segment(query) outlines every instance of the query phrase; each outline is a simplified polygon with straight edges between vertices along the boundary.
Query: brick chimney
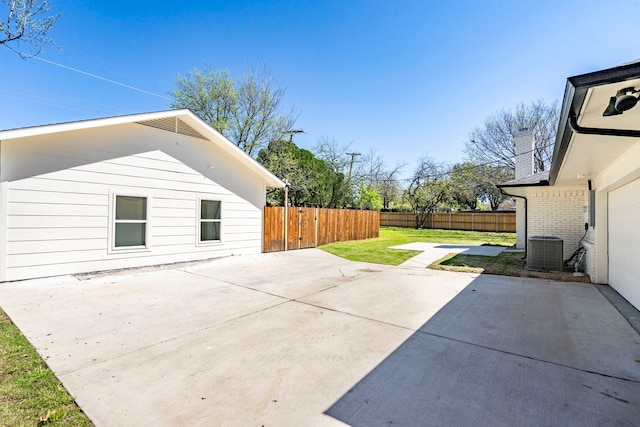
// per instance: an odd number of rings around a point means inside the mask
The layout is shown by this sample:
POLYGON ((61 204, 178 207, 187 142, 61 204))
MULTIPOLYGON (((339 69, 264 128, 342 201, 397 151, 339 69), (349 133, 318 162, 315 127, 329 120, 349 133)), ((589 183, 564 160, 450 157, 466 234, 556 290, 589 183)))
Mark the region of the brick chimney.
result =
MULTIPOLYGON (((534 174, 534 157, 535 137, 532 131, 526 128, 522 128, 514 135, 515 145, 515 179, 534 174)), ((524 200, 520 198, 516 198, 516 248, 520 249, 524 249, 526 244, 526 223, 525 204, 524 200)))
POLYGON ((522 128, 514 135, 515 145, 515 179, 534 174, 534 157, 535 137, 533 131, 529 130, 526 128, 522 128))

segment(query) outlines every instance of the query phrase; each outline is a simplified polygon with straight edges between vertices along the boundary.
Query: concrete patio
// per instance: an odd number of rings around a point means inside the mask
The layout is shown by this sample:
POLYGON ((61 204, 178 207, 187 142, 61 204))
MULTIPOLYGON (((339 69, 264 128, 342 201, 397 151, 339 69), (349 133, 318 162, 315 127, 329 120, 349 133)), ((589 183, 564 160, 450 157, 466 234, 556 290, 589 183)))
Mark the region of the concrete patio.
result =
POLYGON ((21 329, 97 426, 167 425, 283 426, 378 425, 638 425, 640 408, 640 336, 594 285, 433 271, 418 264, 394 267, 350 262, 315 249, 227 258, 193 265, 91 277, 84 280, 66 277, 0 284, 0 305, 21 329))

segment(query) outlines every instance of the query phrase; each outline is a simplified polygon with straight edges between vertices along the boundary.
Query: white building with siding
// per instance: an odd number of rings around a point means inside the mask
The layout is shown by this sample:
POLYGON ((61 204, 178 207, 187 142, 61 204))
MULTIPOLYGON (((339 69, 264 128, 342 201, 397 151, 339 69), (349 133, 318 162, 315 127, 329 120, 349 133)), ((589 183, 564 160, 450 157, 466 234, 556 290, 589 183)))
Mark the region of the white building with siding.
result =
POLYGON ((263 211, 268 187, 282 188, 285 184, 232 143, 188 110, 167 111, 10 130, 0 132, 0 282, 51 276, 155 265, 261 252, 263 237, 263 211))

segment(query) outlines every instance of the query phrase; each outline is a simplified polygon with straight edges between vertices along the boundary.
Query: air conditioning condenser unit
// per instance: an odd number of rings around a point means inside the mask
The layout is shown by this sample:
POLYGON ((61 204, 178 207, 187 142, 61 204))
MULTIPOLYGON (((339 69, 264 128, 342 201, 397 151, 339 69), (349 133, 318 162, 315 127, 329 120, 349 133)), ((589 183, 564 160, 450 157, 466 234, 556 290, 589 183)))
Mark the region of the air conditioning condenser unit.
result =
POLYGON ((528 238, 527 259, 527 269, 532 270, 563 271, 563 240, 557 237, 551 236, 533 236, 528 238))

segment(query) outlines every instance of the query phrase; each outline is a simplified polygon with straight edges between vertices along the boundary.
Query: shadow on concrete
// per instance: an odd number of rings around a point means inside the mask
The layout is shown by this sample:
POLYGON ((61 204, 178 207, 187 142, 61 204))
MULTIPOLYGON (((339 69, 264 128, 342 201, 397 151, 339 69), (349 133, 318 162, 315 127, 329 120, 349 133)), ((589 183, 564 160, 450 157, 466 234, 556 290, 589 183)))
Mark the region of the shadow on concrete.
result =
POLYGON ((521 278, 481 275, 328 409, 325 414, 353 426, 457 426, 472 425, 477 426, 638 425, 640 420, 640 336, 593 284, 567 283, 521 278))

